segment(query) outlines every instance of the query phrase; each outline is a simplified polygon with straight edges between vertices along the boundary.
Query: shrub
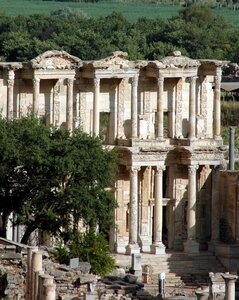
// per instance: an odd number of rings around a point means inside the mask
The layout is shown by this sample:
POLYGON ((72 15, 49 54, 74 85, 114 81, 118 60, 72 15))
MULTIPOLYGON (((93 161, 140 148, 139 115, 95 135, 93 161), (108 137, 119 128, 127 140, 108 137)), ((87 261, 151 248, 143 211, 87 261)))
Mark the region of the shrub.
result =
POLYGON ((92 230, 88 230, 90 231, 83 234, 79 232, 75 232, 69 246, 70 250, 70 255, 73 257, 79 257, 80 260, 89 262, 91 265, 91 270, 92 272, 101 276, 105 276, 114 269, 115 265, 115 260, 110 256, 108 243, 102 233, 96 233, 92 230))
POLYGON ((57 261, 61 264, 67 264, 68 266, 70 258, 70 254, 69 250, 65 247, 57 247, 55 251, 53 253, 54 256, 57 261))

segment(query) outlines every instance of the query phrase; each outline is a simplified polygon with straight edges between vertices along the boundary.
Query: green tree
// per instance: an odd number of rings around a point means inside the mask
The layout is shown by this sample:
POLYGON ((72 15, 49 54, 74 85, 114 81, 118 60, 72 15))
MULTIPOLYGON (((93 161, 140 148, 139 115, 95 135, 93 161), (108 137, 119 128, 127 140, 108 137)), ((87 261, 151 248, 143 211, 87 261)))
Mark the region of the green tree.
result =
POLYGON ((58 234, 67 240, 72 229, 76 229, 80 219, 89 227, 94 229, 97 225, 102 230, 106 231, 112 220, 111 211, 116 205, 114 197, 106 188, 112 184, 116 165, 116 153, 113 151, 103 150, 101 141, 96 137, 92 137, 78 129, 71 134, 68 130, 53 128, 48 128, 36 118, 31 116, 17 120, 10 120, 0 119, 0 163, 1 168, 0 181, 0 236, 6 236, 6 225, 10 214, 14 213, 17 223, 25 225, 26 229, 21 242, 27 243, 31 233, 38 228, 53 234, 58 234))

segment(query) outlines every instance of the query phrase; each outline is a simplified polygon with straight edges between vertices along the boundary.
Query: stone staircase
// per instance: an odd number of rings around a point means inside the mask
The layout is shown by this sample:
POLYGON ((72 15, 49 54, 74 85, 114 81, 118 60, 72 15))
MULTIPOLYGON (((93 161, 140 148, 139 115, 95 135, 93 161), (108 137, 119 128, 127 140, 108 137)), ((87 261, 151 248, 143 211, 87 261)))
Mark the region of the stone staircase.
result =
MULTIPOLYGON (((166 254, 160 255, 156 255, 144 253, 141 253, 141 257, 142 267, 148 264, 150 272, 148 283, 145 284, 145 289, 152 295, 156 296, 158 293, 158 277, 160 272, 165 272, 165 292, 166 296, 183 295, 190 297, 195 295, 195 290, 202 287, 207 287, 209 283, 209 272, 225 272, 225 269, 215 256, 208 252, 201 252, 199 255, 189 256, 181 252, 167 252, 166 254)), ((115 257, 117 266, 130 269, 131 264, 131 256, 116 254, 115 257)))

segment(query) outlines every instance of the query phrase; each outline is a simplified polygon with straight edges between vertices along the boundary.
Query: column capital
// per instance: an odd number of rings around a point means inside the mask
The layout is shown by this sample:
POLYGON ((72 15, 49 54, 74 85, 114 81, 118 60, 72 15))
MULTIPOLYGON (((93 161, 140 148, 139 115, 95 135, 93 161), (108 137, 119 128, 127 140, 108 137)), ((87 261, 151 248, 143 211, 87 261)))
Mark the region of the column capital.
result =
POLYGON ((221 274, 221 275, 226 282, 231 281, 235 281, 239 278, 238 277, 237 275, 229 274, 221 274))
POLYGON ((189 78, 190 85, 191 84, 196 84, 196 80, 199 78, 197 76, 193 76, 189 78))
POLYGON ((162 175, 164 170, 166 169, 166 166, 162 165, 157 165, 155 168, 155 175, 162 175))
POLYGON ((190 165, 189 164, 188 169, 190 175, 195 175, 197 170, 199 167, 198 165, 190 165))
POLYGON ((7 86, 9 87, 13 87, 14 83, 14 79, 8 79, 7 82, 7 86))
POLYGON ((137 87, 138 83, 139 75, 134 75, 136 76, 132 77, 132 85, 133 87, 137 87))
POLYGON ((100 78, 94 78, 94 85, 95 87, 99 87, 100 85, 100 78))
POLYGON ((33 86, 36 86, 34 87, 39 86, 40 82, 40 78, 36 77, 35 76, 32 80, 33 84, 33 86))
POLYGON ((130 175, 135 176, 139 173, 137 172, 140 171, 141 167, 139 166, 127 166, 127 169, 130 173, 130 175))
POLYGON ((222 77, 221 75, 217 75, 215 76, 214 77, 214 81, 215 85, 220 85, 222 77))
POLYGON ((9 69, 7 74, 8 80, 14 80, 15 76, 15 74, 14 70, 10 69, 10 71, 9 69))
POLYGON ((158 78, 157 76, 157 84, 160 85, 164 83, 164 78, 161 74, 158 78))
POLYGON ((72 78, 67 78, 67 85, 68 87, 72 87, 73 85, 74 79, 72 78))

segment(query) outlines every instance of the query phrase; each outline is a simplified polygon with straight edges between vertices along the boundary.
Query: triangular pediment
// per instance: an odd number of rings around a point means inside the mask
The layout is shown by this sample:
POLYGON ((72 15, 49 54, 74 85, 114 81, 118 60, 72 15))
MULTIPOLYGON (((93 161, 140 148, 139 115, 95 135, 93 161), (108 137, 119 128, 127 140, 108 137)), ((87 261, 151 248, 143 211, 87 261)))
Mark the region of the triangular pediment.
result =
POLYGON ((51 51, 47 51, 42 54, 31 60, 31 64, 32 68, 37 69, 44 69, 48 70, 57 69, 73 69, 81 65, 81 60, 77 57, 71 55, 64 51, 61 51, 53 50, 51 51))

